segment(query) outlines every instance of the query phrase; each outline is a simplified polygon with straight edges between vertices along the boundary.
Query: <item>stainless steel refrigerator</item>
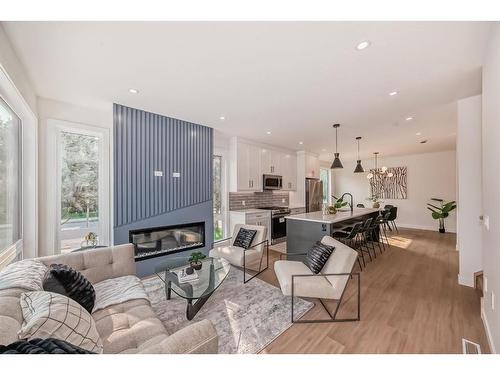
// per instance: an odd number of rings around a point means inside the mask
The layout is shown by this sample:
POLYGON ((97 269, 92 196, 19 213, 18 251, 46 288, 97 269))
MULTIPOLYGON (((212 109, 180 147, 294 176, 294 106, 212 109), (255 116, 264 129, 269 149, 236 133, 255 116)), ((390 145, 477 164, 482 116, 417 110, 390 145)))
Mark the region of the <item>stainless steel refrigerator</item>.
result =
POLYGON ((322 211, 323 197, 323 184, 321 180, 313 178, 306 178, 305 183, 305 188, 306 212, 322 211))

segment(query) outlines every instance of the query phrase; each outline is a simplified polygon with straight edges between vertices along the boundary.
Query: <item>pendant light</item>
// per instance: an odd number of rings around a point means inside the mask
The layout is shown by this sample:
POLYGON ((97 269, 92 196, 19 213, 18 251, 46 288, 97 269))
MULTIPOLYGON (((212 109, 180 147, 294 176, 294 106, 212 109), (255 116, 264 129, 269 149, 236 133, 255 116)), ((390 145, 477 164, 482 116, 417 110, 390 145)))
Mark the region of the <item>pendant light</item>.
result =
POLYGON ((335 157, 333 162, 331 166, 331 169, 339 169, 343 168, 343 166, 339 158, 338 147, 338 141, 337 130, 339 126, 340 128, 340 124, 334 124, 333 127, 335 128, 336 146, 336 147, 334 155, 335 157))
POLYGON ((364 170, 361 164, 360 155, 359 157, 360 143, 360 139, 361 141, 362 137, 356 137, 357 143, 357 164, 355 168, 354 173, 364 173, 364 170))

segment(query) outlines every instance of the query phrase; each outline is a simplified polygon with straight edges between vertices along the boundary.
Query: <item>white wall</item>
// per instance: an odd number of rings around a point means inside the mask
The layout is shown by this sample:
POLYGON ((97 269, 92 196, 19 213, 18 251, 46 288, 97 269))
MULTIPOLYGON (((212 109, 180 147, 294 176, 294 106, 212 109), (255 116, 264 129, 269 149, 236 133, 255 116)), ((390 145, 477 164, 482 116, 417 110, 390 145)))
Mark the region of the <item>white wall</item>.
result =
POLYGON ((457 101, 457 168, 458 200, 460 204, 457 210, 457 244, 459 252, 459 284, 474 287, 474 273, 482 270, 482 223, 480 219, 482 212, 482 171, 481 108, 481 95, 457 101))
MULTIPOLYGON (((38 98, 39 122, 39 168, 41 172, 39 176, 39 252, 41 256, 49 255, 53 254, 55 250, 51 241, 52 236, 47 235, 52 225, 49 225, 49 211, 47 207, 47 203, 49 199, 48 191, 55 186, 53 181, 48 180, 43 172, 54 167, 47 164, 47 121, 50 119, 60 120, 92 126, 106 128, 110 129, 110 139, 112 140, 113 115, 111 105, 109 111, 101 111, 77 106, 70 104, 43 98, 38 98)), ((112 163, 111 161, 110 172, 110 179, 112 188, 112 163)), ((110 203, 112 208, 112 191, 110 191, 110 203)), ((110 148, 112 156, 112 141, 110 141, 110 148)), ((110 218, 113 217, 111 208, 110 218)))
MULTIPOLYGON (((436 220, 432 219, 430 211, 426 208, 426 204, 433 197, 449 200, 456 200, 456 163, 455 150, 442 152, 411 155, 397 157, 379 158, 379 168, 383 165, 389 167, 408 166, 408 172, 407 180, 408 186, 408 199, 402 200, 394 200, 384 199, 382 205, 391 204, 398 207, 398 218, 396 222, 398 226, 418 229, 437 230, 439 225, 436 220)), ((361 203, 368 207, 372 204, 366 198, 370 196, 369 182, 366 176, 369 169, 374 167, 374 159, 361 161, 366 172, 357 174, 353 173, 356 163, 355 161, 343 161, 344 169, 333 171, 334 188, 334 195, 340 195, 345 192, 352 192, 354 199, 354 205, 361 203)), ((456 217, 454 211, 446 221, 447 231, 456 232, 456 217)))
POLYGON ((489 229, 483 228, 483 253, 484 275, 487 288, 484 297, 484 311, 483 318, 487 332, 490 338, 490 345, 493 350, 500 347, 500 306, 498 302, 493 310, 492 297, 495 293, 497 301, 500 298, 500 186, 500 176, 498 172, 500 157, 500 25, 497 21, 492 28, 492 34, 488 45, 483 68, 483 78, 482 139, 483 151, 482 155, 483 205, 484 222, 489 221, 489 229))

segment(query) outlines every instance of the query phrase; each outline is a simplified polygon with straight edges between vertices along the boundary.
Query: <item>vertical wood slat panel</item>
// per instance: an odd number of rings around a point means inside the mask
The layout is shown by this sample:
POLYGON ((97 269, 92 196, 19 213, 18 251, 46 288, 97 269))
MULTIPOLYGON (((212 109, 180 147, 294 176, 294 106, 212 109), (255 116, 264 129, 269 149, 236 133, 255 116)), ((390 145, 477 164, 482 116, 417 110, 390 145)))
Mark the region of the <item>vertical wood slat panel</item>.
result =
POLYGON ((113 104, 114 130, 114 222, 116 227, 142 220, 181 208, 201 203, 212 199, 212 170, 213 133, 212 128, 119 105, 113 104), (163 177, 154 177, 154 170, 163 170, 163 177), (172 177, 173 172, 180 172, 180 178, 172 177))

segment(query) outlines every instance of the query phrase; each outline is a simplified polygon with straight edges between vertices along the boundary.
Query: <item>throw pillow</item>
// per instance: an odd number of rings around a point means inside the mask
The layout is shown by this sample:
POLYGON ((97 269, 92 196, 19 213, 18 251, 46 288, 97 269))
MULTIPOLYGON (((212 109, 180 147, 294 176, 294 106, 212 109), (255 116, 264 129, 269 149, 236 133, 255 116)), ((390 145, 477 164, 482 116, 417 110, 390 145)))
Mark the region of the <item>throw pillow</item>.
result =
POLYGON ((89 351, 101 353, 103 346, 93 318, 83 307, 73 300, 65 296, 59 294, 42 291, 22 293, 20 299, 23 318, 21 329, 18 333, 19 339, 28 339, 39 338, 43 339, 51 337, 61 339, 89 351))
POLYGON ((233 243, 233 247, 234 246, 240 247, 246 249, 250 248, 252 242, 257 232, 256 230, 253 230, 242 228, 241 227, 233 243))
POLYGON ((48 269, 46 265, 39 261, 31 259, 27 259, 16 262, 10 264, 1 271, 0 272, 0 290, 15 288, 31 291, 42 290, 42 283, 44 276, 48 269))
POLYGON ((95 354, 95 353, 81 348, 63 340, 54 338, 40 339, 39 338, 26 341, 28 340, 20 340, 5 346, 0 344, 0 354, 95 354))
POLYGON ((92 284, 80 273, 67 265, 61 264, 51 264, 43 282, 43 290, 64 295, 72 299, 82 305, 91 314, 95 303, 96 294, 92 284))
POLYGON ((326 245, 319 241, 307 252, 305 263, 308 267, 313 273, 318 274, 324 266, 328 259, 335 249, 335 247, 330 246, 326 245))

